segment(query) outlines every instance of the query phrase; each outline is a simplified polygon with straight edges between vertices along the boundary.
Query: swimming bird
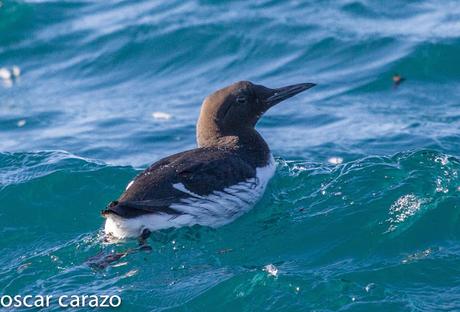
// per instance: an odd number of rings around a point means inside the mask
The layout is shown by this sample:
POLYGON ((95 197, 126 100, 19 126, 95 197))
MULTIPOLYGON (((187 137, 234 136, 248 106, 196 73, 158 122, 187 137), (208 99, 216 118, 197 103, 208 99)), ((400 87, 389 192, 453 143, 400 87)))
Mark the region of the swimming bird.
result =
POLYGON ((130 182, 119 199, 110 203, 101 214, 106 218, 105 233, 118 238, 140 237, 145 240, 152 231, 173 227, 191 226, 195 224, 212 227, 216 227, 229 223, 253 207, 263 194, 268 182, 275 172, 275 162, 267 144, 255 128, 258 121, 267 110, 286 99, 316 85, 312 83, 302 83, 274 89, 244 81, 240 81, 217 91, 208 96, 203 102, 196 129, 196 136, 198 148, 178 153, 160 160, 153 164, 130 182))

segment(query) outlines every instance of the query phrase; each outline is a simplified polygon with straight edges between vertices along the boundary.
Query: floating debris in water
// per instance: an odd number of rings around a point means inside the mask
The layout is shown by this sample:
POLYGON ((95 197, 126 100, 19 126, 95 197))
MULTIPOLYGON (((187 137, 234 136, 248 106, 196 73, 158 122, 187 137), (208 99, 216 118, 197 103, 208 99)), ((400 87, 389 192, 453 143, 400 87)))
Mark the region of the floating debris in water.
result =
POLYGON ((332 164, 336 165, 344 163, 343 162, 343 158, 339 157, 330 157, 328 160, 329 163, 332 164))
POLYGON ((400 75, 401 74, 395 73, 397 74, 394 74, 392 78, 394 87, 396 88, 397 87, 403 82, 406 80, 405 78, 400 75))
POLYGON ((403 265, 404 264, 422 259, 427 257, 432 253, 432 249, 430 248, 427 249, 410 255, 406 258, 402 260, 403 265))
POLYGON ((22 119, 18 121, 17 124, 18 127, 22 127, 26 125, 26 120, 24 119, 22 119))
POLYGON ((169 114, 164 112, 153 112, 152 115, 153 118, 159 120, 168 120, 172 118, 172 115, 169 114))
POLYGON ((15 65, 10 69, 6 67, 4 67, 0 68, 0 78, 2 81, 4 86, 7 88, 11 87, 13 84, 13 80, 14 80, 20 77, 21 71, 19 67, 15 65))
POLYGON ((225 254, 233 251, 233 249, 231 248, 223 248, 225 249, 221 249, 216 252, 220 254, 225 254))
POLYGON ((269 264, 264 267, 264 271, 265 271, 269 274, 275 277, 277 277, 278 273, 278 271, 277 267, 272 264, 269 264))

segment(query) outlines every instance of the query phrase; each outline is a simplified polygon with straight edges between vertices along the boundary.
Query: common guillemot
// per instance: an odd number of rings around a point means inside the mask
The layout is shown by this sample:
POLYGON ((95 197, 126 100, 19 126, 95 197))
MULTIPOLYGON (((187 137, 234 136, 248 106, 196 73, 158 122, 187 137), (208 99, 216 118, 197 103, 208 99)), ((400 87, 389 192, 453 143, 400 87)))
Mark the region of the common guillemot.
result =
POLYGON ((203 102, 197 125, 196 133, 198 148, 182 152, 162 159, 153 164, 129 183, 126 189, 119 199, 110 203, 101 213, 106 218, 105 233, 118 238, 144 237, 152 231, 173 227, 190 226, 196 224, 213 227, 217 227, 230 222, 250 209, 262 196, 268 182, 275 172, 275 164, 268 145, 255 129, 256 123, 269 108, 316 85, 312 83, 302 83, 275 89, 269 88, 246 81, 240 81, 217 91, 208 96, 203 102))

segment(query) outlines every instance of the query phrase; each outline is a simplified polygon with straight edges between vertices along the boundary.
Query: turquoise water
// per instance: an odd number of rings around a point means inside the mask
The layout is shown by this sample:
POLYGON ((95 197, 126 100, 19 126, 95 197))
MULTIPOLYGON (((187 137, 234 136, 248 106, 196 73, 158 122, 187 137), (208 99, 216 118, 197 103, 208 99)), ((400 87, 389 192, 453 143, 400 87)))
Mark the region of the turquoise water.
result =
MULTIPOLYGON (((292 1, 83 1, 4 0, 0 8, 0 67, 19 66, 22 74, 15 80, 0 80, 0 295, 119 295, 123 301, 119 311, 460 311, 460 61, 460 7, 457 1, 292 1), (279 168, 259 205, 235 222, 218 229, 195 227, 157 232, 149 241, 153 251, 129 254, 103 269, 90 264, 95 255, 116 255, 136 246, 133 241, 105 244, 101 232, 103 221, 99 213, 109 201, 117 198, 128 182, 146 166, 164 156, 195 146, 194 127, 203 97, 214 90, 243 78, 272 87, 301 82, 317 82, 318 86, 272 109, 257 126, 273 150, 279 168), (392 76, 398 72, 407 79, 397 89, 392 86, 392 76)), ((62 309, 55 302, 46 310, 55 311, 62 309)))

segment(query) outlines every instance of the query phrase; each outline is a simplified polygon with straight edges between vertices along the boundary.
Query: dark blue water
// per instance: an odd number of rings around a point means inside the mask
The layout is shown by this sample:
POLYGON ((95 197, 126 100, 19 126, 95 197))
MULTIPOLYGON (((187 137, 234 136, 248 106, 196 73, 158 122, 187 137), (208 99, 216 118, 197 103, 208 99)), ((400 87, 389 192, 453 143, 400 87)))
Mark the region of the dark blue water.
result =
MULTIPOLYGON (((14 65, 20 70, 18 77, 0 78, 0 295, 118 294, 123 301, 120 311, 330 311, 460 311, 460 61, 460 4, 456 1, 224 1, 5 1, 0 6, 0 68, 9 74, 14 65), (242 79, 274 87, 301 82, 316 82, 318 86, 272 109, 257 125, 276 157, 278 169, 261 202, 249 213, 219 230, 198 227, 161 231, 148 240, 154 251, 128 255, 104 269, 95 268, 86 261, 97 254, 111 255, 135 246, 135 242, 105 243, 100 232, 103 221, 98 212, 121 193, 128 182, 146 166, 164 156, 195 147, 195 125, 203 98, 212 91, 242 79), (391 78, 397 73, 407 79, 395 89, 391 78)), ((62 309, 54 302, 47 310, 62 309)))

